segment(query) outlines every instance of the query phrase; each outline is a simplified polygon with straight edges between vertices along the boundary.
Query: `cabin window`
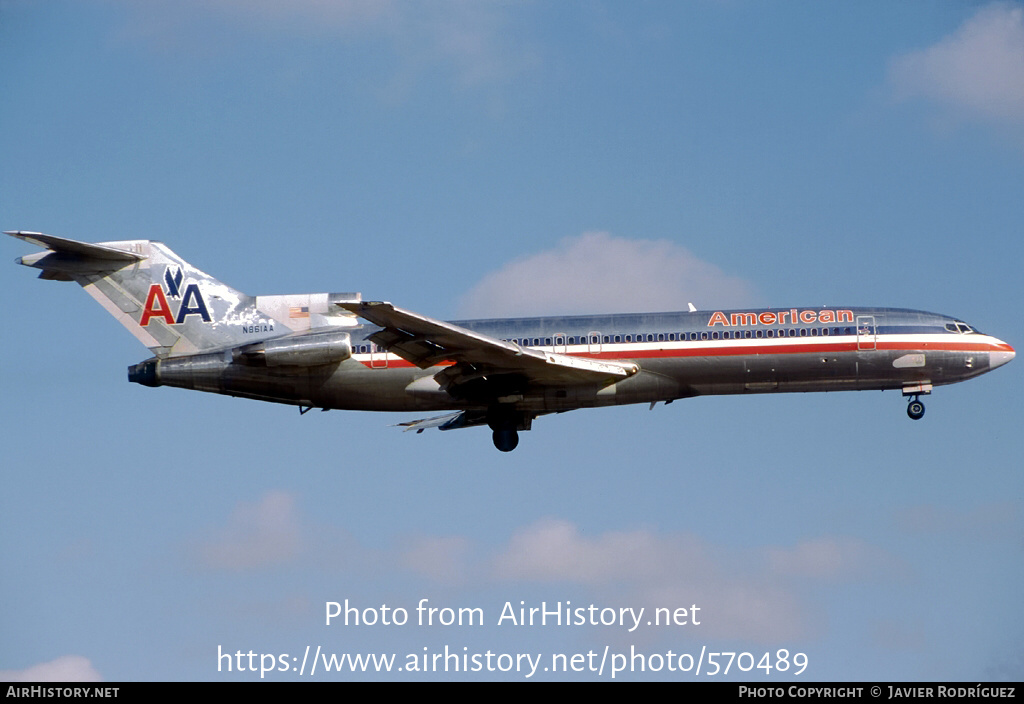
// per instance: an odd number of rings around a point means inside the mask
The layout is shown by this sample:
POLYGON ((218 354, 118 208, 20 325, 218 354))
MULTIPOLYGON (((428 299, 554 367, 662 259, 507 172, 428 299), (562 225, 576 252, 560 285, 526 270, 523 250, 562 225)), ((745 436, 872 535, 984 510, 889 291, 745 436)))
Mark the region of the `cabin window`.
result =
POLYGON ((659 334, 658 337, 658 341, 661 342, 665 341, 665 335, 663 334, 659 334))

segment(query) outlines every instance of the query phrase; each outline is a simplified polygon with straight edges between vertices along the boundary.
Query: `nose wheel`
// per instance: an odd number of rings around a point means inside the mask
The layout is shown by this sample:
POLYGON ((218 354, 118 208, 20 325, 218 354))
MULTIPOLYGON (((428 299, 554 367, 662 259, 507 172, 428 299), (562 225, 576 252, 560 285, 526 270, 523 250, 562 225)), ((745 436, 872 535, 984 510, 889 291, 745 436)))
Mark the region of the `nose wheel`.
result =
POLYGON ((915 395, 908 404, 907 413, 910 418, 914 420, 919 420, 925 415, 925 404, 919 400, 918 396, 915 395))

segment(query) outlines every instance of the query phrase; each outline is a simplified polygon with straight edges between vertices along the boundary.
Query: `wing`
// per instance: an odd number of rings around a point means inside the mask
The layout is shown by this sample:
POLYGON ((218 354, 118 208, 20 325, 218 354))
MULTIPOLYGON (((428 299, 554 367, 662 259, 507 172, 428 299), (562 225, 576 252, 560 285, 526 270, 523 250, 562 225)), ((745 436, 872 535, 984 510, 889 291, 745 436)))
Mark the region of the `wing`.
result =
POLYGON ((533 391, 540 391, 548 387, 579 385, 603 387, 631 376, 640 369, 635 363, 623 361, 604 361, 561 354, 522 346, 398 308, 387 302, 340 302, 335 304, 384 329, 370 336, 371 340, 391 352, 424 369, 446 362, 452 363, 434 376, 441 388, 458 397, 481 396, 495 398, 533 391))

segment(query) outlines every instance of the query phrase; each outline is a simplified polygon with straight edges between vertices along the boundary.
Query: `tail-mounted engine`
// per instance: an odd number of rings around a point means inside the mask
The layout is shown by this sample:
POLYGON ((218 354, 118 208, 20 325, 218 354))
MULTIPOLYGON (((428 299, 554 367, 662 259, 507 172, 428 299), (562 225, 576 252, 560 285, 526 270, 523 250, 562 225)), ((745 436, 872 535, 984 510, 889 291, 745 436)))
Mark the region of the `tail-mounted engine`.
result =
POLYGON ((327 332, 315 332, 263 341, 232 349, 232 361, 248 365, 273 367, 280 366, 312 366, 336 363, 350 358, 352 354, 351 336, 348 332, 331 331, 327 332))

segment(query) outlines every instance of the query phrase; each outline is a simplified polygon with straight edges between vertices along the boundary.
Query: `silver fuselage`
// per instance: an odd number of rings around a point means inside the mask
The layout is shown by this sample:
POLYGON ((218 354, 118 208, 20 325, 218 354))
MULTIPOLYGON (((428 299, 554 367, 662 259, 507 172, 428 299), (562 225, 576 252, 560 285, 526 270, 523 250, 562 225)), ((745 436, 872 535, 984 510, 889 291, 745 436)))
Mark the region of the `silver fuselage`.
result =
MULTIPOLYGON (((585 358, 634 362, 641 371, 610 386, 527 387, 503 402, 518 411, 537 414, 600 406, 667 401, 699 395, 885 389, 902 389, 905 393, 966 380, 1008 362, 1014 355, 1013 347, 948 316, 902 309, 829 307, 523 318, 458 321, 457 326, 528 348, 585 358)), ((367 324, 349 328, 353 353, 345 360, 330 365, 265 367, 237 363, 230 350, 151 360, 132 368, 131 379, 152 386, 167 385, 255 399, 327 409, 410 411, 486 408, 494 399, 454 398, 432 379, 447 363, 423 369, 381 349, 366 338, 381 329, 367 324)))

